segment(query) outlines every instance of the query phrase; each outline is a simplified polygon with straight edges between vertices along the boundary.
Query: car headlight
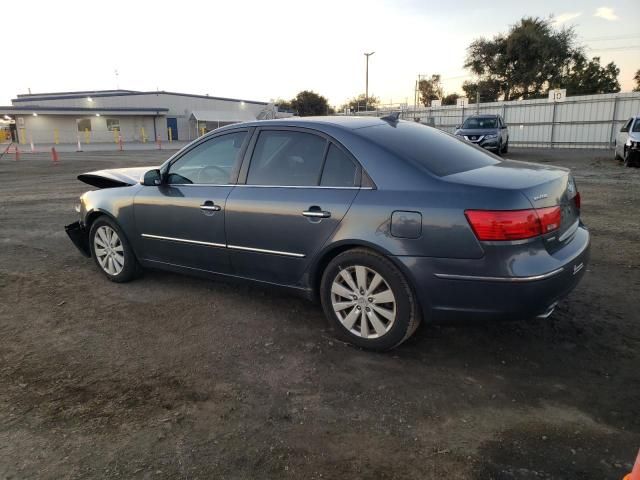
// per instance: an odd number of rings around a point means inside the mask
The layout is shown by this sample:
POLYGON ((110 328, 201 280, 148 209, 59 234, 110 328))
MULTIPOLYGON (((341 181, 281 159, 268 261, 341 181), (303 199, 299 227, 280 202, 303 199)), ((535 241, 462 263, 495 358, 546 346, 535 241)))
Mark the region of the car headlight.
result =
POLYGON ((485 134, 485 139, 493 139, 497 138, 497 134, 487 134, 486 136, 485 134))

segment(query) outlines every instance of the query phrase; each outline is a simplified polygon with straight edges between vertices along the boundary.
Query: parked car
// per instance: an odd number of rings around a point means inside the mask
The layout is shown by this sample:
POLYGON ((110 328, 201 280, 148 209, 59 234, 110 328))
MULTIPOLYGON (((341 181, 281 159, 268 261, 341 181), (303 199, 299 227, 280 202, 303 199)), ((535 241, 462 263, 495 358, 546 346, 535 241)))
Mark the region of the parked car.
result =
POLYGON ((614 156, 616 160, 621 159, 626 167, 630 167, 634 164, 638 164, 640 161, 640 115, 633 116, 622 126, 615 139, 614 156))
POLYGON ((158 167, 106 170, 79 175, 79 179, 100 189, 83 193, 78 206, 79 221, 65 227, 70 238, 86 256, 91 256, 108 279, 119 283, 132 280, 142 267, 205 275, 214 278, 239 278, 287 288, 310 299, 319 299, 327 318, 341 337, 361 347, 387 351, 410 337, 423 319, 430 321, 456 320, 465 317, 494 319, 548 317, 560 299, 574 288, 586 270, 591 236, 580 220, 580 196, 568 169, 499 159, 442 131, 391 116, 382 118, 335 117, 297 118, 251 122, 224 127, 195 140, 158 167))
POLYGON ((462 125, 456 127, 455 135, 488 150, 492 151, 499 155, 504 153, 508 153, 509 141, 509 135, 508 128, 500 115, 474 115, 467 118, 462 125))

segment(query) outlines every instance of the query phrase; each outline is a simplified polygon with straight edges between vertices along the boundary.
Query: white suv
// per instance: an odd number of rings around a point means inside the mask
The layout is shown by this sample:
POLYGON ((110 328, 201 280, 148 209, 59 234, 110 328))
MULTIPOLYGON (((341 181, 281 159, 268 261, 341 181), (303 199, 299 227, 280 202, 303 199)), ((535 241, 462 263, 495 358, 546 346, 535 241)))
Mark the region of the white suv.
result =
POLYGON ((614 155, 615 159, 622 159, 625 166, 630 167, 634 163, 640 162, 640 115, 633 116, 623 126, 616 136, 614 155))

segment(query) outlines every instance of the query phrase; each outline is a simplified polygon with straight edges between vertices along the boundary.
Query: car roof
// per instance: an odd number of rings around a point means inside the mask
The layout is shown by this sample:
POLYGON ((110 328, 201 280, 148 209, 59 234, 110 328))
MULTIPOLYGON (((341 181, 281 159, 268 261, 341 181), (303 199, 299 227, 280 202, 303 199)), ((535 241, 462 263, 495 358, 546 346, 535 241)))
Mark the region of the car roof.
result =
POLYGON ((477 115, 472 115, 466 118, 496 118, 500 116, 497 114, 475 114, 477 115))
POLYGON ((288 126, 313 128, 326 127, 335 127, 348 130, 352 130, 385 124, 388 125, 388 122, 377 117, 353 116, 318 116, 314 117, 292 117, 270 120, 259 120, 244 122, 241 124, 234 124, 227 127, 236 127, 240 125, 247 126, 288 126))

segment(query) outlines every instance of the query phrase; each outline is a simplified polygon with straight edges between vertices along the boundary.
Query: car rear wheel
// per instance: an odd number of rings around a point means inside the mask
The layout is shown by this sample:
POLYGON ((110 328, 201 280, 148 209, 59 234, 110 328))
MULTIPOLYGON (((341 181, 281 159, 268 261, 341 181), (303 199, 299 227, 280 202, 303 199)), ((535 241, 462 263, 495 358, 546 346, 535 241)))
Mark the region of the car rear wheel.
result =
POLYGON ((135 277, 139 268, 137 261, 129 244, 124 234, 116 222, 105 216, 103 216, 94 221, 91 227, 89 236, 91 252, 93 258, 97 265, 109 280, 120 283, 129 281, 135 277))
POLYGON ((509 141, 507 140, 504 145, 502 151, 503 154, 507 154, 508 153, 509 141))
POLYGON ((404 275, 392 262, 383 256, 366 249, 353 249, 342 253, 334 258, 325 269, 321 284, 321 295, 322 305, 326 316, 339 337, 351 343, 364 348, 381 351, 392 349, 406 340, 416 331, 421 319, 420 310, 413 292, 404 275))

